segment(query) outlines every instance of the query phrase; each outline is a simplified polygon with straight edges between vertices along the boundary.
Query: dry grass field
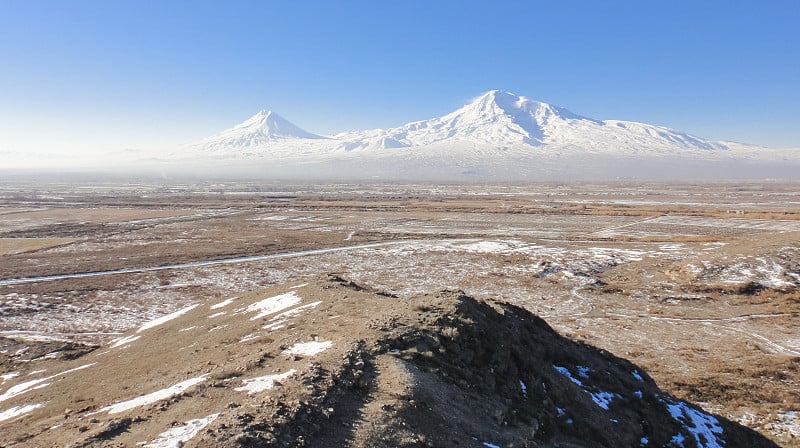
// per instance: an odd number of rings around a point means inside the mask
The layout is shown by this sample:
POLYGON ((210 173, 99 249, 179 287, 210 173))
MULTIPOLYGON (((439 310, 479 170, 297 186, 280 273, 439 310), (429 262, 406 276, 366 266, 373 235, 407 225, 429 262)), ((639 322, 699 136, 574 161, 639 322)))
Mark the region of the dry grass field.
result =
POLYGON ((25 252, 31 252, 75 242, 74 238, 0 238, 0 255, 6 255, 17 254, 25 252))
POLYGON ((398 300, 448 289, 509 302, 535 313, 563 335, 589 343, 643 367, 662 389, 759 431, 783 446, 800 446, 800 196, 796 185, 770 184, 635 185, 561 184, 483 186, 434 185, 290 185, 237 183, 190 185, 0 185, 0 369, 5 374, 32 372, 49 353, 40 347, 66 343, 102 344, 149 320, 204 300, 222 299, 256 289, 333 273, 396 296, 398 300))

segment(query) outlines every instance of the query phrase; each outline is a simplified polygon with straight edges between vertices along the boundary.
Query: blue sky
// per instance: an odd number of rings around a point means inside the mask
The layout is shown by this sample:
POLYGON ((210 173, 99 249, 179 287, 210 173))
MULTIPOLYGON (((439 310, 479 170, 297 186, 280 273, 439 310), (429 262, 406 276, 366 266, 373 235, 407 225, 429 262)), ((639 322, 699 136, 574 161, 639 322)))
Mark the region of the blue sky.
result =
POLYGON ((161 148, 194 141, 232 125, 267 107, 311 132, 328 134, 349 130, 395 126, 448 113, 484 91, 497 88, 558 105, 591 118, 633 120, 663 125, 712 139, 727 139, 776 147, 800 147, 800 1, 551 1, 275 1, 62 1, 10 0, 0 3, 0 150, 35 151, 90 151, 161 148))

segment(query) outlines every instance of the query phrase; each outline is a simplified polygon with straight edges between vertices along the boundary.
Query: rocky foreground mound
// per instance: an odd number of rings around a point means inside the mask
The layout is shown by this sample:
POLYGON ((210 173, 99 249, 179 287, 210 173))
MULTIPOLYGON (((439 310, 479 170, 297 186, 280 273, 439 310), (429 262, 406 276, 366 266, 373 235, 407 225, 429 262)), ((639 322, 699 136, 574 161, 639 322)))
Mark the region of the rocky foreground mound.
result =
POLYGON ((402 300, 362 288, 334 276, 304 284, 270 288, 215 303, 200 303, 147 324, 104 347, 85 354, 72 348, 68 357, 53 352, 5 371, 0 388, 0 446, 133 446, 158 447, 201 446, 238 447, 287 446, 334 447, 601 447, 673 446, 692 447, 770 447, 775 445, 757 433, 663 393, 640 368, 611 354, 562 337, 535 315, 506 303, 477 300, 449 291, 402 300))

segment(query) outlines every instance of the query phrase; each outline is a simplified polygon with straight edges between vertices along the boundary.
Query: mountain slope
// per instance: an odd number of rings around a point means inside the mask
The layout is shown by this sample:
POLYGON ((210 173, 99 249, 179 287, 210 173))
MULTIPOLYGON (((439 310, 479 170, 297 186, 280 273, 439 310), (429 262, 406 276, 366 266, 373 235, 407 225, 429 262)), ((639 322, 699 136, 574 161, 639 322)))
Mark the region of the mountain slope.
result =
POLYGON ((576 150, 634 152, 646 149, 650 151, 701 150, 723 150, 729 148, 724 144, 706 140, 659 126, 615 120, 599 121, 580 116, 563 108, 506 92, 495 90, 486 93, 465 106, 445 116, 429 120, 410 123, 396 128, 339 134, 334 138, 345 141, 340 148, 347 149, 413 147, 455 140, 504 148, 524 146, 541 147, 572 147, 576 150))
POLYGON ((197 304, 144 325, 100 350, 62 361, 47 358, 35 367, 47 367, 47 373, 25 364, 23 374, 4 376, 0 406, 0 446, 172 446, 443 447, 603 447, 607 446, 772 447, 776 445, 754 432, 664 393, 640 368, 613 355, 562 337, 538 317, 507 303, 476 300, 452 291, 400 300, 332 276, 253 292, 222 301, 197 304))

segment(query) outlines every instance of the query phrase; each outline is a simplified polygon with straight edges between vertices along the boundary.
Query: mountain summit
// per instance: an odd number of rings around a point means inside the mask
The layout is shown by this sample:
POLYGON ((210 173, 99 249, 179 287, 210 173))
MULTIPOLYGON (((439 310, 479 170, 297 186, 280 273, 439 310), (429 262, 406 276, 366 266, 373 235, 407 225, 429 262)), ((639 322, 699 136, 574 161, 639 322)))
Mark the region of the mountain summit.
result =
POLYGON ((453 136, 484 140, 488 143, 498 143, 502 144, 519 143, 537 146, 544 144, 545 133, 548 125, 556 121, 579 120, 593 121, 575 114, 565 109, 504 91, 492 90, 480 96, 465 106, 437 120, 450 131, 454 131, 453 136))
POLYGON ((298 127, 271 110, 262 110, 243 122, 235 126, 203 140, 192 146, 200 147, 204 149, 222 149, 227 148, 250 149, 269 145, 273 143, 297 139, 323 139, 324 137, 310 133, 298 127))

